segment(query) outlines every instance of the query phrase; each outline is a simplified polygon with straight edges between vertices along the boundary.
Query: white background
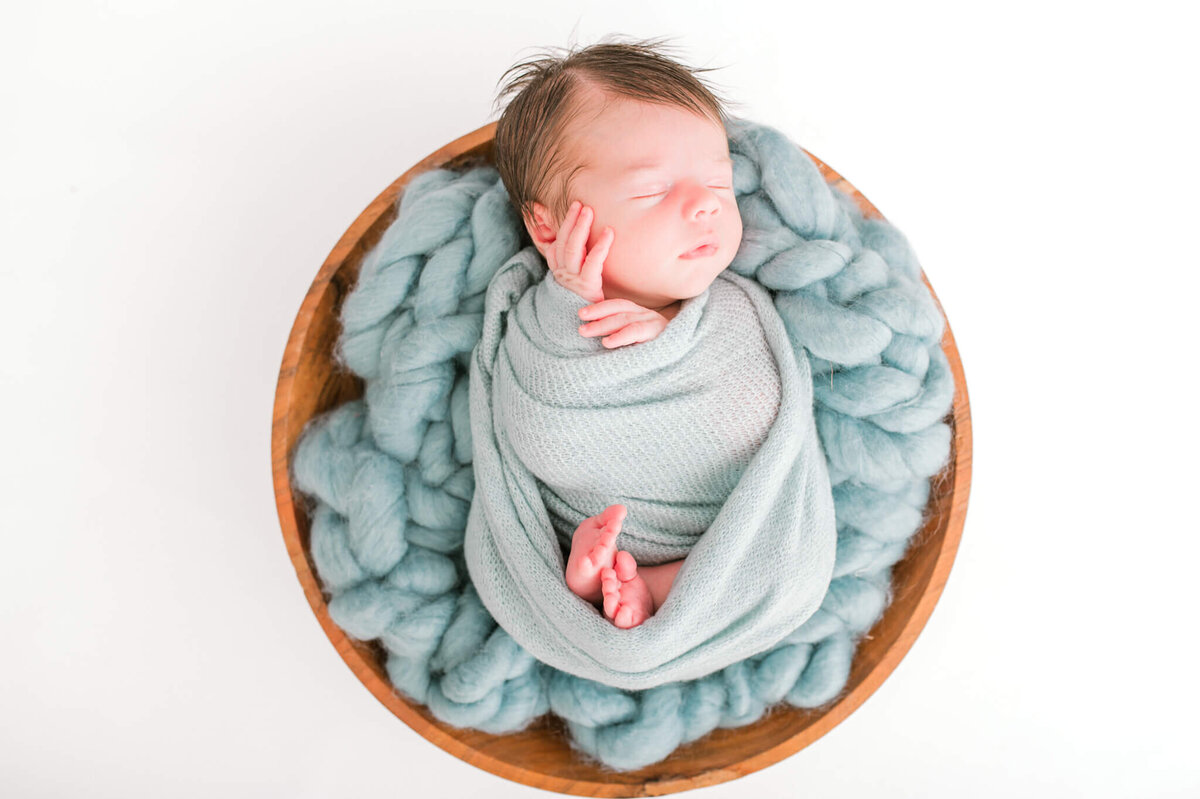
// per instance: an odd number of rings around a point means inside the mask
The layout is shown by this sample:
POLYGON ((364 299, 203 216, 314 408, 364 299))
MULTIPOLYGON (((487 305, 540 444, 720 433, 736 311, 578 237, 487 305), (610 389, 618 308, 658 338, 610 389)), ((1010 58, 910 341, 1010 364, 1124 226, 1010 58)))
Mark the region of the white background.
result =
POLYGON ((681 53, 741 105, 740 114, 777 127, 846 176, 909 237, 948 314, 966 368, 975 433, 972 497, 960 554, 938 609, 908 657, 865 705, 820 741, 772 768, 692 795, 710 797, 1196 796, 1200 789, 1195 572, 1197 568, 1195 340, 1198 200, 1195 28, 1179 3, 980 4, 826 3, 508 3, 110 2, 6 4, 0 19, 0 194, 2 201, 0 528, 0 794, 14 797, 545 796, 462 763, 416 734, 375 701, 336 655, 309 609, 283 547, 272 492, 269 439, 275 378, 293 318, 321 262, 353 219, 393 179, 439 146, 492 120, 494 84, 506 67, 546 46, 592 43, 604 35, 674 36, 681 53))

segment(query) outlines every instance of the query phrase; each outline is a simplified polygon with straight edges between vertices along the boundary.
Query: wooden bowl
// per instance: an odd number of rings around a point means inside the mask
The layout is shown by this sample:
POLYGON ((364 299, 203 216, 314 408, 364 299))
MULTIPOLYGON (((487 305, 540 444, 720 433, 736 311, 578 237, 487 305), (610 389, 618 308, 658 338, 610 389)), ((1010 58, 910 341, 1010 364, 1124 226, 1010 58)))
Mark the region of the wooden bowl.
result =
MULTIPOLYGON (((956 390, 952 413, 947 417, 954 433, 948 466, 933 480, 928 519, 893 572, 894 600, 856 650, 847 686, 835 701, 815 711, 778 707, 756 723, 735 729, 719 729, 675 751, 668 759, 636 771, 614 772, 569 749, 564 723, 548 714, 520 733, 499 735, 451 727, 393 691, 385 672, 381 646, 354 641, 332 622, 309 549, 310 522, 302 503, 295 502, 289 467, 297 441, 307 421, 363 393, 361 380, 336 368, 332 354, 338 334, 340 305, 355 284, 362 259, 395 217, 397 196, 415 175, 438 166, 459 167, 491 160, 495 122, 450 143, 417 164, 382 192, 348 229, 323 264, 301 306, 286 347, 277 384, 272 433, 272 462, 277 506, 286 546, 310 605, 329 639, 354 673, 383 704, 425 738, 468 763, 508 779, 542 789, 583 796, 606 797, 654 796, 722 783, 772 765, 818 739, 858 708, 897 666, 928 620, 947 580, 961 536, 968 501, 972 445, 968 397, 961 362, 948 323, 941 343, 955 377, 956 390)), ((853 196, 866 215, 882 216, 855 188, 814 157, 825 177, 853 196)))

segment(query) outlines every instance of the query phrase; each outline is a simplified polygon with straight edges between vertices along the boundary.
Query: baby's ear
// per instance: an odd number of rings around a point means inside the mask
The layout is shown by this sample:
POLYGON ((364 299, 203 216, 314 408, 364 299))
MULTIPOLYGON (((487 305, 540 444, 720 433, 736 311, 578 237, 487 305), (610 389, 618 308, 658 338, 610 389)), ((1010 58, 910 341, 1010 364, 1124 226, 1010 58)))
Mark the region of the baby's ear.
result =
POLYGON ((534 202, 532 214, 526 212, 524 219, 526 227, 535 246, 544 258, 548 258, 549 250, 556 240, 557 232, 548 209, 541 204, 534 202))

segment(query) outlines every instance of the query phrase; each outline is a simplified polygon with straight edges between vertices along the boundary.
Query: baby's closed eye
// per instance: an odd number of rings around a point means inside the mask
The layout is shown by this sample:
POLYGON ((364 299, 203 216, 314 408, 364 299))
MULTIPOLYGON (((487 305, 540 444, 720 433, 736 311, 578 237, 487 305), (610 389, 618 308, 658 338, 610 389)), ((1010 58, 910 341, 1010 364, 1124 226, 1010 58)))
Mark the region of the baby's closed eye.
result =
MULTIPOLYGON (((648 187, 640 191, 631 199, 651 199, 665 195, 670 189, 670 187, 657 187, 648 187)), ((728 181, 716 181, 711 183, 707 184, 707 188, 714 190, 731 190, 732 186, 728 181)))

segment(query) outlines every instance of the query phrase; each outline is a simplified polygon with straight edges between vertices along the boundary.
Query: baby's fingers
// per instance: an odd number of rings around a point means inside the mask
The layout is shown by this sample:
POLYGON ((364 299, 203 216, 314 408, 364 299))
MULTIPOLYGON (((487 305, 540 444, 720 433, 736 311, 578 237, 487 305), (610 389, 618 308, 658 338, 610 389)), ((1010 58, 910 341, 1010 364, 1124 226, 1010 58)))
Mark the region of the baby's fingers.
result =
POLYGON ((657 337, 666 326, 664 318, 660 317, 657 319, 637 321, 623 327, 601 341, 602 345, 609 349, 629 344, 650 341, 657 337))
POLYGON ((573 229, 582 207, 581 201, 574 201, 569 207, 560 225, 558 232, 557 239, 560 243, 565 240, 573 229))
POLYGON ((574 201, 569 207, 561 223, 547 261, 552 270, 557 268, 563 261, 563 253, 568 236, 573 228, 582 204, 578 201, 574 201))
POLYGON ((627 312, 614 314, 604 318, 589 322, 579 327, 579 333, 585 337, 591 337, 599 335, 606 335, 623 328, 634 322, 639 320, 640 314, 627 312))
POLYGON ((565 239, 558 267, 573 273, 578 272, 583 258, 584 247, 589 236, 593 213, 590 208, 582 207, 579 211, 574 227, 565 239))
POLYGON ((615 233, 611 227, 606 227, 588 254, 581 268, 581 278, 588 284, 600 285, 603 266, 615 237, 615 233))
POLYGON ((630 300, 621 298, 614 298, 594 303, 579 310, 579 316, 583 319, 597 319, 621 312, 644 312, 648 310, 630 300))

